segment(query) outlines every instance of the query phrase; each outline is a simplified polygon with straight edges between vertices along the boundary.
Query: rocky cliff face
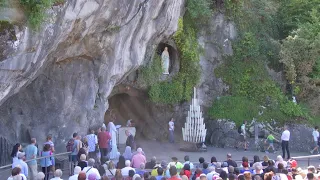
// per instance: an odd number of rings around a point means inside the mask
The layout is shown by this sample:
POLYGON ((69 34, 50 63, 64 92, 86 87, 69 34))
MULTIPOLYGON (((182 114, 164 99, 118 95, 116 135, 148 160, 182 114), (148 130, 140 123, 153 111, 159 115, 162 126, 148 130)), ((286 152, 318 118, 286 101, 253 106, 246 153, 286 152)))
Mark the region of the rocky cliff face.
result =
MULTIPOLYGON (((25 142, 31 137, 38 137, 39 143, 44 142, 46 134, 52 134, 58 149, 64 148, 66 140, 70 138, 73 132, 86 132, 91 125, 101 124, 108 106, 108 97, 115 85, 120 82, 122 78, 138 68, 143 62, 146 56, 153 52, 160 40, 170 37, 176 30, 179 17, 184 4, 184 0, 176 0, 172 1, 162 0, 69 0, 61 7, 54 7, 50 12, 50 20, 44 24, 41 32, 33 32, 26 27, 14 27, 16 39, 9 39, 10 34, 6 33, 4 38, 7 42, 2 53, 0 64, 0 136, 5 137, 6 143, 25 142)), ((8 150, 0 151, 7 154, 8 150)))

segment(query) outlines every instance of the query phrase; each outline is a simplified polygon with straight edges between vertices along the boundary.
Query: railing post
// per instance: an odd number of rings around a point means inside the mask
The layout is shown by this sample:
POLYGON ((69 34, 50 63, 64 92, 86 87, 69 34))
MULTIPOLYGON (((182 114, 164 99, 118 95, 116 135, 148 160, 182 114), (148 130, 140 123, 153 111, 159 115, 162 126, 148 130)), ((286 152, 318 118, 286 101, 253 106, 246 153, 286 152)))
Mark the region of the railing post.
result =
POLYGON ((48 176, 47 172, 46 159, 45 157, 45 179, 48 179, 47 175, 48 176))
POLYGON ((308 158, 308 166, 310 166, 310 158, 308 158))

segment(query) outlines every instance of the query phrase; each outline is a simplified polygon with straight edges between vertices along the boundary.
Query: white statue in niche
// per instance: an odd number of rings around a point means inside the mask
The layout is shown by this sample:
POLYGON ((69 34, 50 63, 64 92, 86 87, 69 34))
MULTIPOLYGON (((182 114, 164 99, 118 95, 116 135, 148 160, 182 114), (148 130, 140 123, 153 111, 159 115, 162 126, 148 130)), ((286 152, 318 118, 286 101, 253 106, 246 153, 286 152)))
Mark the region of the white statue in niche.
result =
POLYGON ((163 75, 164 74, 169 74, 169 63, 170 61, 169 56, 168 47, 165 47, 164 51, 163 51, 161 56, 162 62, 163 75))

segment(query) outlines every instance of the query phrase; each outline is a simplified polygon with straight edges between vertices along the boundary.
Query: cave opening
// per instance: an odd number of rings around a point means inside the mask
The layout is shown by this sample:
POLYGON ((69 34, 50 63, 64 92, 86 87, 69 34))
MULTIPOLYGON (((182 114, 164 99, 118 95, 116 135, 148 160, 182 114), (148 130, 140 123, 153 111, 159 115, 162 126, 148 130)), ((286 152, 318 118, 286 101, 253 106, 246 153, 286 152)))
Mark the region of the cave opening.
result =
POLYGON ((158 113, 157 108, 148 98, 147 93, 132 87, 124 86, 122 87, 116 87, 121 90, 116 94, 114 94, 108 99, 109 107, 105 114, 105 123, 108 123, 113 116, 115 119, 115 125, 126 126, 128 120, 131 119, 133 124, 136 129, 136 140, 156 139, 159 140, 163 139, 166 135, 166 123, 160 122, 157 116, 158 113))

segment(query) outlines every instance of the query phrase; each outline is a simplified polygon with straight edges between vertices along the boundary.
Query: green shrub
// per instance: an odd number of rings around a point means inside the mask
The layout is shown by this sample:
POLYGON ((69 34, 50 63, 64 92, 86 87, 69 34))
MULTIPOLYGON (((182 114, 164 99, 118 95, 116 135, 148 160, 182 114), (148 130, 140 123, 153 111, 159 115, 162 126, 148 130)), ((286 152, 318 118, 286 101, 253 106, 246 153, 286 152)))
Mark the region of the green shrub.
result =
POLYGON ((301 106, 294 103, 288 99, 277 84, 270 78, 266 68, 266 64, 271 62, 275 65, 279 65, 279 59, 280 45, 274 42, 272 38, 279 37, 277 25, 276 9, 272 9, 273 1, 251 0, 244 1, 226 1, 233 4, 227 4, 227 11, 232 15, 231 18, 235 21, 240 32, 237 40, 233 44, 233 48, 234 52, 233 56, 228 56, 224 57, 224 63, 215 70, 215 74, 223 79, 224 82, 229 85, 229 96, 223 97, 213 103, 209 114, 213 119, 222 118, 231 119, 238 123, 246 119, 249 120, 255 118, 261 121, 277 120, 277 122, 282 123, 300 118, 306 119, 310 117, 301 106), (264 112, 259 115, 259 111, 264 112))
POLYGON ((159 80, 162 74, 161 57, 157 54, 155 54, 153 60, 147 66, 142 68, 140 72, 141 76, 142 77, 138 79, 141 81, 142 81, 142 83, 148 86, 151 86, 157 83, 159 80))
POLYGON ((19 2, 25 13, 27 17, 28 21, 29 24, 31 28, 36 30, 39 29, 39 28, 41 24, 47 17, 45 11, 49 8, 55 3, 61 3, 65 0, 19 0, 19 2))
POLYGON ((259 111, 258 107, 260 105, 246 97, 230 96, 225 96, 216 100, 213 107, 209 109, 209 116, 215 119, 229 119, 234 121, 237 125, 238 126, 245 120, 250 120, 257 115, 259 111))

